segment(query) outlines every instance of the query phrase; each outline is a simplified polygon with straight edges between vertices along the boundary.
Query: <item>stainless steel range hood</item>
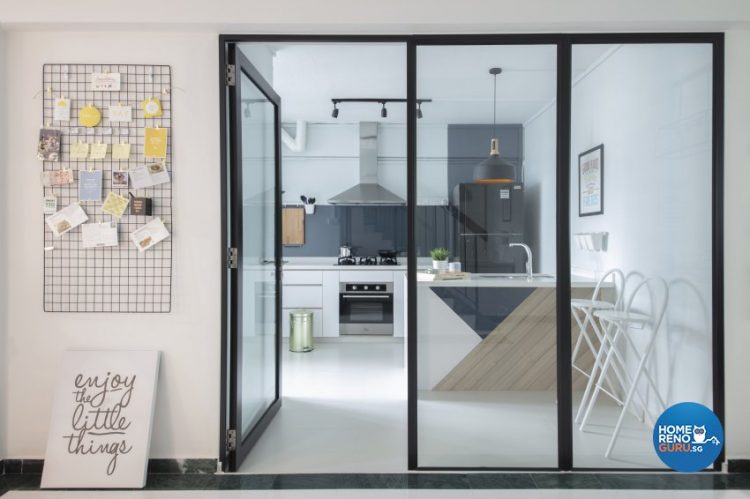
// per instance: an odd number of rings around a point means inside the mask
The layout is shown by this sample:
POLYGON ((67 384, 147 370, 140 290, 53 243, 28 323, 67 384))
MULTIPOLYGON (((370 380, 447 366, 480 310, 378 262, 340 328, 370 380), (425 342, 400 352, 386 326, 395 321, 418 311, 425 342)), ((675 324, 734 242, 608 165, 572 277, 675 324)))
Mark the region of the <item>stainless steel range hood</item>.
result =
POLYGON ((358 184, 329 199, 329 203, 333 205, 405 205, 405 200, 378 184, 377 174, 378 170, 377 158, 378 140, 378 124, 374 122, 361 122, 359 126, 359 139, 360 143, 359 168, 360 180, 358 184))

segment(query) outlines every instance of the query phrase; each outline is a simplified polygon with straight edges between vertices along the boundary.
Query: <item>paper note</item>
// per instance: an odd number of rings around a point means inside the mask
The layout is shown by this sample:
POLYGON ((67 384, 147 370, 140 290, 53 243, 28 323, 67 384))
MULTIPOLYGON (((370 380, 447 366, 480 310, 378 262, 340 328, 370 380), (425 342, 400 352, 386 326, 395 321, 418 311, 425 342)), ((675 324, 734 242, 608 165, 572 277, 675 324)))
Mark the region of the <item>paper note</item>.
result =
POLYGON ((117 105, 113 105, 109 107, 109 120, 111 123, 118 122, 132 122, 132 110, 131 106, 117 105))
POLYGON ((90 147, 88 143, 72 143, 70 146, 70 158, 79 160, 87 158, 89 153, 90 147))
POLYGON ((91 144, 90 159, 95 160, 104 160, 108 151, 108 144, 91 144))
POLYGON ((57 197, 54 195, 50 195, 43 198, 43 214, 54 214, 57 210, 57 197))
POLYGON ((120 73, 91 73, 91 86, 93 91, 120 91, 121 83, 120 73))
MULTIPOLYGON (((41 128, 39 134, 38 149, 37 156, 39 160, 48 161, 58 161, 60 157, 61 143, 61 134, 60 130, 45 128, 41 128)), ((165 139, 165 146, 166 144, 166 137, 165 139)))
POLYGON ((91 248, 114 246, 118 246, 118 235, 117 228, 110 223, 90 223, 82 225, 82 247, 86 249, 91 248))
POLYGON ((54 234, 58 237, 88 220, 87 215, 78 203, 73 203, 52 215, 46 219, 47 224, 54 234))
POLYGON ((130 215, 143 216, 152 216, 153 212, 153 203, 151 198, 143 197, 134 197, 131 195, 130 211, 130 215))
POLYGON ((109 192, 102 206, 102 211, 119 219, 124 213, 129 203, 129 199, 113 192, 109 192))
POLYGON ((102 171, 100 170, 89 171, 81 170, 79 173, 79 201, 101 201, 102 193, 102 171))
POLYGON ((161 219, 156 218, 136 230, 130 235, 131 239, 140 252, 144 251, 170 236, 169 233, 161 219))
POLYGON ((157 163, 146 166, 140 166, 130 170, 130 178, 132 186, 136 189, 141 189, 168 182, 170 181, 169 174, 165 166, 158 163, 157 163))
POLYGON ((122 144, 112 144, 112 160, 128 160, 130 156, 130 152, 131 146, 127 143, 122 144))
POLYGON ((46 187, 56 186, 69 184, 74 182, 74 177, 71 169, 61 169, 63 170, 45 171, 41 174, 42 185, 46 187))
POLYGON ((113 170, 111 180, 111 189, 117 189, 128 188, 128 170, 113 170))
POLYGON ((151 98, 141 102, 141 106, 144 112, 144 118, 153 118, 162 116, 162 107, 159 99, 155 98, 151 98))
POLYGON ((54 104, 53 111, 53 117, 54 121, 70 121, 70 99, 61 97, 54 100, 54 104))
POLYGON ((167 128, 145 128, 144 147, 144 151, 143 153, 145 157, 154 158, 166 158, 167 150, 167 128))

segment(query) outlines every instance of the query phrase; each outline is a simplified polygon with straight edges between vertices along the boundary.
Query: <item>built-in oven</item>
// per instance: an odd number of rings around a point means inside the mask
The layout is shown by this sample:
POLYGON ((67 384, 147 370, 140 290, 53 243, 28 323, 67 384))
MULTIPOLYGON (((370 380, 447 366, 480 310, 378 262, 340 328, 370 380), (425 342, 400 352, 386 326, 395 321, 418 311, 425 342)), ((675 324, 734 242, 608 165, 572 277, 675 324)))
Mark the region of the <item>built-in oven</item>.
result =
POLYGON ((347 283, 341 282, 340 286, 339 321, 341 335, 393 335, 393 283, 347 283))

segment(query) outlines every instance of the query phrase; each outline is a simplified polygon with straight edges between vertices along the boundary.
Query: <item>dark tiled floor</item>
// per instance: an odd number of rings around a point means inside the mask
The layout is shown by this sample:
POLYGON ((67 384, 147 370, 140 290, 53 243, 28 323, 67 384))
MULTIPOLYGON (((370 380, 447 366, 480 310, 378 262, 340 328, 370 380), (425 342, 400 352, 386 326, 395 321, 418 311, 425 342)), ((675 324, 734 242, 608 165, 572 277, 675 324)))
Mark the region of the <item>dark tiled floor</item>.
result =
MULTIPOLYGON (((146 490, 260 490, 283 489, 537 489, 623 489, 672 490, 705 490, 750 489, 750 474, 741 473, 721 474, 706 473, 689 475, 653 473, 420 473, 398 474, 311 474, 289 475, 244 475, 170 474, 149 474, 146 490)), ((33 490, 39 488, 40 474, 7 474, 0 477, 0 495, 10 490, 33 490)))

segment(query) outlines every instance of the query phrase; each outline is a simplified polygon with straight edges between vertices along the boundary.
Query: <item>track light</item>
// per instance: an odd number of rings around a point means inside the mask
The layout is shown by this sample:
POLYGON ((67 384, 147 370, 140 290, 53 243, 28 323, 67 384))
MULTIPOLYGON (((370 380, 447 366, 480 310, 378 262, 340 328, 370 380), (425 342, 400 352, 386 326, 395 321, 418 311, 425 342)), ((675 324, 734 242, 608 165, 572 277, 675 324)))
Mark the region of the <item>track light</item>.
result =
MULTIPOLYGON (((408 99, 398 98, 382 98, 378 97, 376 98, 332 98, 333 108, 331 115, 335 120, 339 115, 339 110, 338 105, 344 103, 380 103, 382 107, 381 110, 381 118, 388 118, 388 112, 386 106, 389 102, 406 103, 408 99)), ((416 99, 417 109, 416 115, 419 120, 424 116, 421 109, 421 104, 427 102, 432 102, 432 99, 416 99)))

